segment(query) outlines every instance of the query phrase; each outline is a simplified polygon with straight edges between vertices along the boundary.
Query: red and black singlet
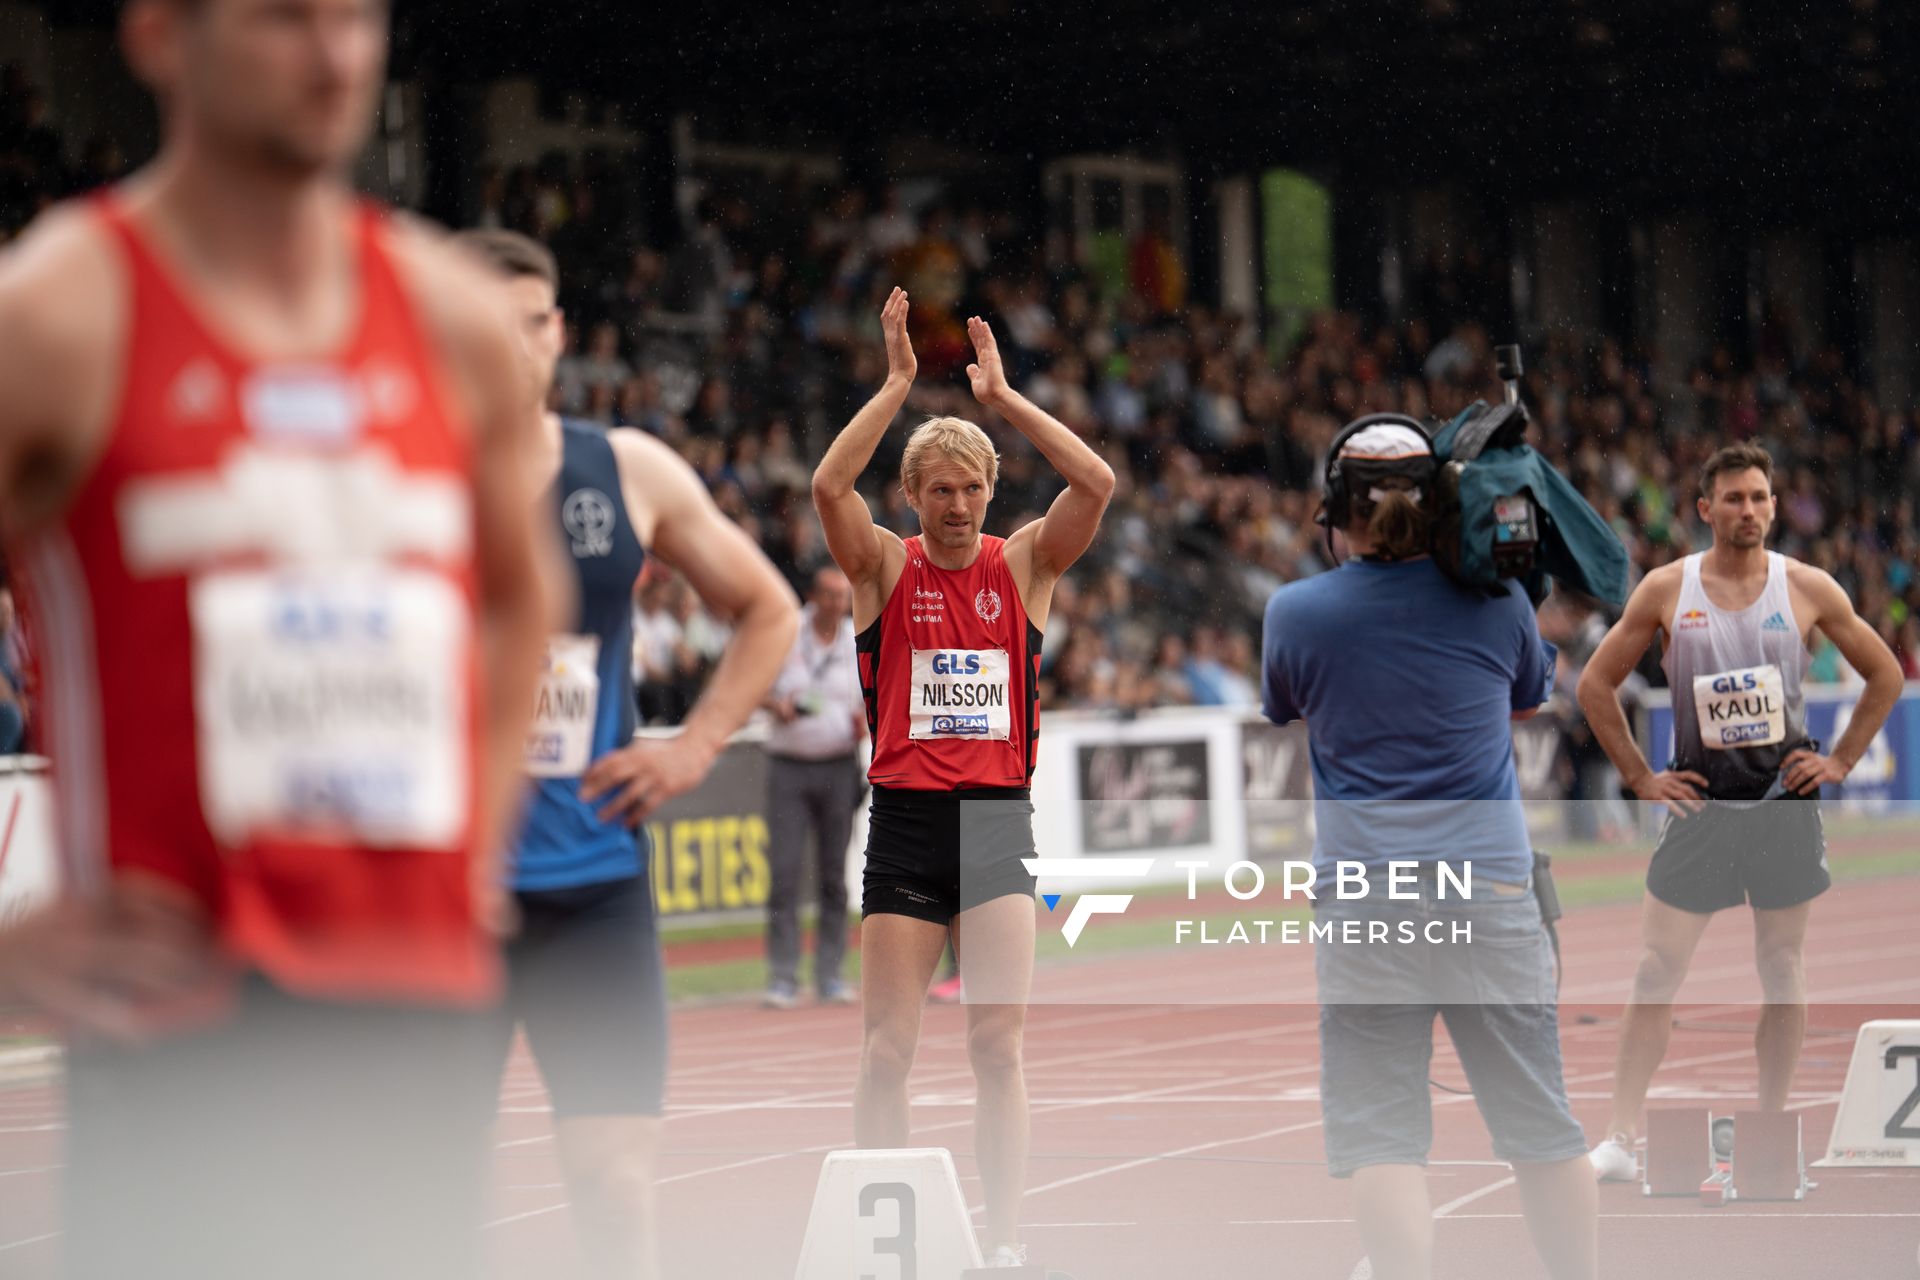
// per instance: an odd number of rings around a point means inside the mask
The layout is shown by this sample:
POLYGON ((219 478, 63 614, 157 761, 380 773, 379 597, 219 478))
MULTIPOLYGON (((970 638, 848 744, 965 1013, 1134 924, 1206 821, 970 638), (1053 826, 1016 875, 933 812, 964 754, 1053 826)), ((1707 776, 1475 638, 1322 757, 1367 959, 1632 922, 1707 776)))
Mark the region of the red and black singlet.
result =
POLYGON ((39 650, 46 658, 46 722, 69 885, 97 885, 109 875, 144 873, 182 887, 202 903, 232 958, 302 995, 466 1003, 488 998, 497 978, 470 887, 482 760, 472 428, 449 400, 439 354, 392 260, 386 215, 369 205, 354 212, 359 323, 327 357, 278 363, 237 351, 205 318, 113 194, 93 204, 124 263, 131 313, 122 391, 103 453, 62 520, 12 549, 28 585, 39 650))
POLYGON ((976 788, 1024 788, 1032 775, 1038 727, 1037 678, 1042 636, 1028 617, 1005 557, 1005 539, 986 535, 974 563, 962 570, 943 570, 926 558, 919 535, 905 539, 906 563, 878 618, 857 637, 860 676, 875 749, 869 777, 875 786, 904 790, 943 791, 976 788))

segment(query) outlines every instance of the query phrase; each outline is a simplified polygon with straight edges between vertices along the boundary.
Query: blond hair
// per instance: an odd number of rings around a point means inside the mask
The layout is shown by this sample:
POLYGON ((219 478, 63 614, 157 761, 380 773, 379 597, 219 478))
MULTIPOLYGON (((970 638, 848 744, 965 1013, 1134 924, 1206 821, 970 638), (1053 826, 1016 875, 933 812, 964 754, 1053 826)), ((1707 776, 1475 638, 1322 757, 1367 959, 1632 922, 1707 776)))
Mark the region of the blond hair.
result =
POLYGON ((945 416, 930 419, 914 430, 908 440, 901 462, 901 482, 907 493, 914 494, 926 468, 935 456, 955 463, 981 476, 990 491, 996 485, 999 458, 990 439, 981 427, 972 422, 957 417, 945 416))

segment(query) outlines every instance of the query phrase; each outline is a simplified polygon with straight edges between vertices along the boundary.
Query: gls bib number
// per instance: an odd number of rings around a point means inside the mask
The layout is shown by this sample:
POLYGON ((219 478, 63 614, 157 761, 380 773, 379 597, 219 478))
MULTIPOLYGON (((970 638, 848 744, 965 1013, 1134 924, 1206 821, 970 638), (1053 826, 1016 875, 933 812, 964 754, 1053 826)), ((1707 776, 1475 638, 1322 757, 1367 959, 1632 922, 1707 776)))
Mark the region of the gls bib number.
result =
POLYGON ((965 738, 1004 741, 1010 737, 1011 715, 1009 704, 1009 655, 1004 649, 984 650, 913 650, 909 708, 911 740, 965 738))
POLYGON ((1693 693, 1702 744, 1710 750, 1727 750, 1739 747, 1777 745, 1786 737, 1786 714, 1782 678, 1778 666, 1770 664, 1697 677, 1693 680, 1693 693))

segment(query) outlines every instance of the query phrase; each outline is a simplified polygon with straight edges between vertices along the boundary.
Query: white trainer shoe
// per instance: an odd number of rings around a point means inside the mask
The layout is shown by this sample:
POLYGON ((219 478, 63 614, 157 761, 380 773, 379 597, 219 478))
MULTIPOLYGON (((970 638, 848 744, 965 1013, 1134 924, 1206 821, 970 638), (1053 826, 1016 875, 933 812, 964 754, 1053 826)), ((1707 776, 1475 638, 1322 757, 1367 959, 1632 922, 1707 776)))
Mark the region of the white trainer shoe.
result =
POLYGON ((1622 1135, 1615 1135, 1605 1140, 1592 1149, 1588 1157, 1594 1169, 1597 1182, 1630 1182, 1639 1180, 1639 1164, 1629 1140, 1622 1135))
POLYGON ((1027 1263, 1027 1253, 1025 1244, 1009 1244, 1003 1243, 994 1249, 986 1262, 986 1266, 992 1268, 1024 1267, 1027 1263))

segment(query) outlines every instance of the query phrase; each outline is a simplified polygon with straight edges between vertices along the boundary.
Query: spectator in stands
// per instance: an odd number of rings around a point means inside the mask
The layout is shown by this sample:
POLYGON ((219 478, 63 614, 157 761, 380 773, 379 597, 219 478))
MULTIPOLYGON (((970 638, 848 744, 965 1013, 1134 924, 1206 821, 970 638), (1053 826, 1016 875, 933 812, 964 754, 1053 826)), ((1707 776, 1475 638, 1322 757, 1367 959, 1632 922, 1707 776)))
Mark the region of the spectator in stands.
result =
MULTIPOLYGON (((911 209, 900 188, 812 187, 792 174, 762 181, 713 176, 689 226, 677 235, 605 243, 630 225, 610 212, 622 198, 606 167, 552 157, 493 179, 486 203, 506 225, 527 229, 544 219, 576 275, 609 283, 569 303, 582 326, 559 375, 562 408, 641 427, 674 444, 753 522, 791 579, 804 586, 798 549, 813 543, 778 500, 782 472, 807 471, 829 425, 845 419, 880 374, 876 294, 898 270, 915 272, 916 327, 938 326, 934 292, 995 314, 1011 380, 1103 450, 1118 484, 1105 536, 1076 574, 1086 592, 1056 625, 1099 638, 1049 643, 1048 698, 1127 705, 1144 685, 1163 698, 1175 692, 1156 659, 1163 632, 1190 648, 1202 621, 1222 631, 1213 659, 1245 680, 1231 637, 1251 630, 1270 587, 1329 567, 1309 522, 1316 469, 1339 422, 1372 410, 1448 416, 1477 396, 1497 395, 1487 335, 1513 332, 1503 261, 1470 244, 1435 252, 1415 269, 1406 319, 1389 325, 1334 311, 1310 315, 1284 349, 1269 353, 1250 325, 1194 304, 1162 214, 1129 242, 1121 281, 1083 274, 1064 240, 1015 223, 1014 202, 958 186, 911 209), (1123 605, 1108 598, 1109 572, 1126 584, 1123 605), (608 235, 575 235, 590 219, 608 235)), ((1920 605, 1913 569, 1920 532, 1910 494, 1920 489, 1920 435, 1912 404, 1881 406, 1837 351, 1816 347, 1804 322, 1768 298, 1765 341, 1748 361, 1727 341, 1689 368, 1606 334, 1549 333, 1529 348, 1526 387, 1540 446, 1619 530, 1640 573, 1705 544, 1685 483, 1721 436, 1762 435, 1794 482, 1784 493, 1780 548, 1835 574, 1874 624, 1899 645, 1920 605)), ((1002 438, 1005 517, 1045 509, 1055 490, 1016 439, 1002 438)), ((923 377, 912 410, 945 413, 956 389, 923 377)), ((878 485, 871 502, 883 523, 909 529, 906 509, 878 485)), ((943 335, 915 332, 930 371, 943 335)), ((880 457, 872 475, 890 474, 897 458, 880 457)))
POLYGON ((733 255, 722 231, 718 211, 712 201, 702 201, 694 225, 666 261, 661 300, 665 309, 687 319, 702 332, 714 335, 721 331, 727 288, 733 273, 733 255))
POLYGON ((586 351, 583 355, 567 354, 562 356, 556 375, 563 396, 575 397, 574 402, 562 404, 562 412, 578 412, 589 409, 597 396, 604 396, 606 405, 610 408, 617 393, 633 375, 633 369, 620 354, 620 331, 612 321, 601 321, 593 326, 586 351))
MULTIPOLYGON (((732 634, 731 628, 710 614, 684 580, 676 578, 668 598, 673 615, 679 627, 683 652, 681 659, 682 679, 689 697, 696 699, 708 673, 718 662, 732 634)), ((739 523, 744 521, 746 513, 737 505, 738 493, 734 490, 735 505, 729 510, 728 491, 716 492, 716 504, 739 523)))
POLYGON ((1135 296, 1145 302, 1153 315, 1167 315, 1179 312, 1185 303, 1186 287, 1185 269, 1173 239, 1169 217, 1165 208, 1155 208, 1149 211, 1144 229, 1134 240, 1129 249, 1129 283, 1135 296))
POLYGON ((1183 668, 1183 673, 1196 705, 1248 707, 1255 705, 1257 699, 1254 688, 1244 675, 1231 669, 1224 656, 1232 651, 1215 626, 1201 626, 1193 632, 1189 654, 1183 668))
POLYGON ((866 241, 872 252, 883 259, 890 259, 913 243, 917 234, 917 228, 910 212, 905 208, 898 187, 890 184, 883 193, 881 207, 868 221, 866 227, 866 241))
POLYGON ((698 692, 699 658, 687 643, 675 594, 684 588, 670 574, 654 570, 651 560, 637 588, 634 635, 634 677, 638 716, 646 725, 675 725, 683 718, 698 692))

